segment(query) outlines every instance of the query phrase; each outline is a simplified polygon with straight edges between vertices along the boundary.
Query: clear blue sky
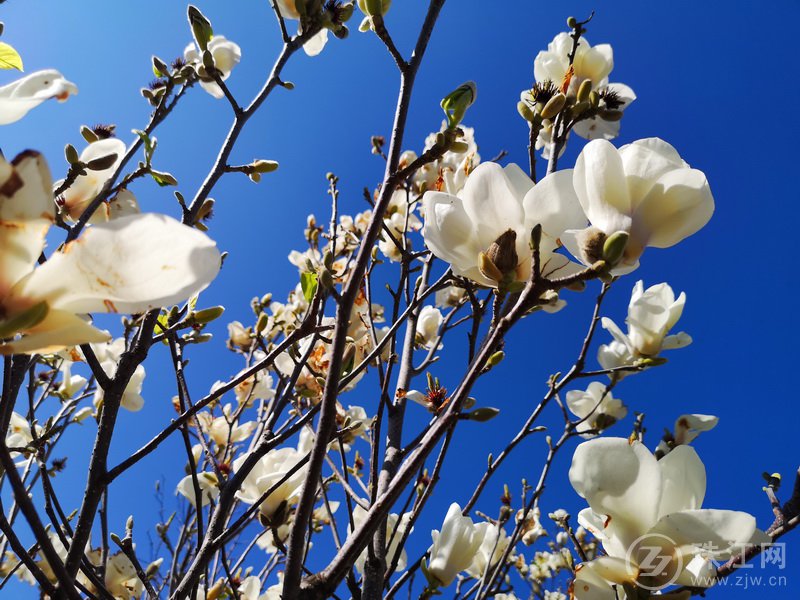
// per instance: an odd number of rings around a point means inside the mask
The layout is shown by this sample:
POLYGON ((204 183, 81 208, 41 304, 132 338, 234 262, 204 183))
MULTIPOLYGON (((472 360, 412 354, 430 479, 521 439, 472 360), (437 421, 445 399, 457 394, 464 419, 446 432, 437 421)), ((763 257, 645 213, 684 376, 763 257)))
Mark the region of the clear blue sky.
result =
MULTIPOLYGON (((484 159, 506 149, 510 161, 526 164, 527 129, 514 108, 520 91, 531 84, 533 57, 564 27, 567 15, 583 18, 596 9, 587 37, 591 43, 611 43, 616 57, 611 80, 631 85, 639 98, 625 113, 619 144, 650 136, 663 137, 709 178, 718 208, 709 226, 674 249, 647 251, 639 270, 615 285, 604 312, 621 324, 631 287, 639 277, 648 285, 666 281, 689 298, 679 327, 694 337, 692 346, 669 354, 670 365, 626 380, 615 392, 633 410, 647 412, 650 447, 679 414, 694 412, 721 415, 720 425, 695 443, 709 473, 706 506, 753 512, 764 529, 771 523, 771 511, 762 490, 761 471, 782 472, 789 488, 798 464, 795 372, 798 286, 793 267, 799 196, 795 182, 798 162, 794 23, 800 18, 797 0, 765 2, 563 2, 450 0, 442 13, 417 84, 405 146, 419 151, 427 133, 440 127, 439 99, 464 80, 476 80, 480 96, 464 122, 473 127, 484 159)), ((234 163, 263 157, 280 161, 281 168, 257 186, 242 176, 228 175, 213 192, 219 204, 211 235, 231 254, 216 284, 203 297, 204 304, 226 304, 228 320, 250 318, 249 299, 270 290, 280 299, 296 284, 296 269, 284 259, 291 248, 301 248, 306 214, 328 215, 325 173, 333 170, 341 179, 343 210, 364 210, 361 189, 379 182, 383 161, 369 154, 369 135, 388 135, 398 83, 393 63, 375 37, 353 31, 347 41, 332 40, 316 59, 297 54, 284 74, 297 88, 277 91, 249 126, 234 154, 234 163)), ((66 142, 82 147, 79 125, 113 122, 125 140, 146 123, 150 108, 137 91, 151 79, 150 55, 172 60, 190 39, 182 1, 8 0, 0 8, 5 40, 19 49, 29 71, 56 67, 81 89, 67 104, 47 103, 0 132, 0 146, 8 157, 28 147, 43 151, 57 176, 65 171, 62 150, 66 142)), ((585 330, 595 289, 569 296, 569 310, 528 319, 508 338, 508 359, 474 389, 476 398, 503 411, 491 425, 465 424, 458 435, 442 483, 418 525, 412 559, 429 544, 428 529, 438 526, 450 501, 466 502, 489 453, 500 450, 544 392, 548 374, 569 368, 585 330)), ((229 107, 197 89, 157 133, 160 143, 154 165, 175 174, 185 195, 193 194, 210 165, 230 123, 229 107)), ((220 32, 241 45, 244 57, 228 82, 235 95, 245 103, 259 88, 281 44, 267 0, 209 1, 196 2, 220 32)), ((111 498, 111 528, 120 532, 135 495, 139 533, 158 516, 149 483, 163 477, 168 513, 181 472, 180 446, 176 437, 171 445, 121 480, 111 498)), ((170 417, 173 383, 168 373, 149 366, 143 412, 122 414, 112 453, 118 459, 150 438, 170 417)), ((192 350, 189 372, 195 396, 241 368, 235 357, 223 349, 224 335, 220 327, 215 344, 192 350)), ((535 478, 545 450, 543 439, 531 438, 491 483, 479 508, 494 514, 504 481, 519 490, 519 477, 535 478)), ((68 470, 57 481, 69 507, 77 505, 83 493, 87 448, 75 435, 56 455, 69 454, 68 470)), ((386 21, 403 53, 410 51, 426 2, 396 0, 386 21)), ((571 452, 561 455, 542 504, 544 513, 563 506, 575 514, 584 505, 565 480, 571 452)), ((789 588, 760 590, 760 596, 796 597, 800 591, 800 543, 790 534, 787 570, 789 588)), ((177 214, 171 191, 148 183, 134 188, 145 209, 177 214)), ((446 385, 454 385, 459 355, 438 373, 446 385)), ((739 598, 750 592, 730 587, 711 592, 710 597, 739 598)), ((355 392, 343 401, 373 407, 373 399, 355 392)), ((630 419, 610 432, 621 436, 630 432, 630 419)), ((561 164, 572 165, 576 154, 574 143, 561 164)), ((19 598, 35 597, 31 589, 21 589, 19 598)), ((0 85, 16 76, 3 71, 0 85)), ((167 356, 156 351, 152 364, 167 356)))

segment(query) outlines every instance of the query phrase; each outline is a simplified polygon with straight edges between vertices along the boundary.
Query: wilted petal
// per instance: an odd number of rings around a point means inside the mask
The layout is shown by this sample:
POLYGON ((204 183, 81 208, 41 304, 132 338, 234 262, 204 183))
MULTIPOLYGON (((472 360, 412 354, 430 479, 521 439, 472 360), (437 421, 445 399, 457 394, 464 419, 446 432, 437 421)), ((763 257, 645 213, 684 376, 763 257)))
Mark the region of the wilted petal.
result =
POLYGON ((220 267, 220 256, 213 241, 201 232, 183 225, 166 215, 143 214, 125 217, 90 228, 14 287, 10 298, 46 300, 52 308, 78 312, 111 312, 140 313, 158 307, 182 301, 204 289, 217 274, 220 267))

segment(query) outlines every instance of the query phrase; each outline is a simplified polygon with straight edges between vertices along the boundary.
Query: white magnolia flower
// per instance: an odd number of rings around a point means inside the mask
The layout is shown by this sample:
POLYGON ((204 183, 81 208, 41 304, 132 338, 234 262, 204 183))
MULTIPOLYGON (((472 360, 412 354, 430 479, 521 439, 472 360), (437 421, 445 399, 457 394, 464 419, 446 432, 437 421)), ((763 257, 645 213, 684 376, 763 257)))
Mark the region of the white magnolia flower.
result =
POLYGON ((725 560, 752 540, 759 541, 769 539, 756 528, 755 518, 747 513, 727 510, 701 509, 706 489, 706 469, 691 446, 680 446, 659 461, 642 443, 622 438, 597 438, 578 445, 568 476, 577 493, 588 501, 589 508, 582 510, 578 519, 602 544, 607 555, 578 567, 574 589, 577 600, 613 599, 616 595, 609 583, 635 582, 642 576, 651 588, 670 583, 707 587, 716 571, 712 560, 725 560), (653 561, 652 548, 660 548, 657 559, 653 561), (656 563, 660 564, 657 572, 651 572, 656 563))
POLYGON ((585 38, 580 38, 575 55, 572 72, 570 73, 569 56, 572 51, 573 41, 569 33, 561 32, 548 45, 547 50, 540 51, 534 60, 534 77, 537 82, 551 81, 560 89, 564 83, 567 87, 565 94, 576 93, 581 84, 585 80, 590 80, 595 88, 606 82, 613 67, 613 50, 609 44, 600 44, 592 47, 585 38), (566 80, 569 73, 570 79, 566 80))
MULTIPOLYGON (((443 316, 439 309, 433 306, 427 305, 421 309, 416 323, 415 342, 426 349, 432 349, 437 340, 438 334, 443 321, 443 316)), ((439 344, 440 349, 443 346, 439 344)))
POLYGON ((230 443, 236 443, 246 440, 252 433, 255 429, 257 425, 254 421, 250 421, 240 424, 234 417, 234 413, 231 404, 224 404, 221 416, 215 417, 209 412, 205 411, 197 414, 198 421, 205 434, 216 444, 218 448, 224 448, 230 443))
POLYGON ((475 525, 476 534, 481 541, 480 545, 471 564, 466 570, 468 574, 477 579, 482 578, 487 570, 493 568, 502 557, 510 542, 510 538, 506 534, 505 530, 492 523, 487 522, 483 522, 475 525))
POLYGON ((145 590, 143 582, 137 576, 135 567, 128 557, 121 552, 109 556, 106 566, 105 577, 105 586, 109 593, 117 600, 132 600, 141 597, 145 590))
POLYGON ((135 215, 92 226, 79 237, 50 256, 46 263, 37 265, 45 244, 45 237, 55 217, 50 174, 43 157, 28 151, 9 163, 0 159, 0 316, 0 354, 49 352, 84 343, 106 341, 109 335, 91 326, 80 314, 94 312, 119 312, 138 313, 182 301, 204 289, 220 269, 220 255, 213 242, 204 234, 163 215, 149 214, 135 215))
MULTIPOLYGON (((33 436, 29 422, 25 417, 18 413, 12 411, 12 413, 5 441, 7 447, 12 448, 24 448, 33 442, 33 436)), ((42 426, 36 425, 35 430, 37 437, 41 435, 43 431, 42 426)), ((19 456, 19 452, 15 451, 11 453, 13 457, 19 456)))
MULTIPOLYGON (((407 232, 418 231, 423 224, 414 212, 415 204, 410 203, 411 198, 406 190, 398 189, 392 194, 384 216, 384 223, 395 239, 400 242, 406 237, 407 232)), ((378 242, 379 250, 393 262, 399 262, 402 257, 402 251, 391 237, 384 234, 378 242)), ((410 241, 406 239, 407 248, 410 247, 410 241)))
POLYGON ((576 427, 576 431, 584 437, 592 437, 627 415, 627 407, 618 399, 613 398, 611 391, 607 391, 606 386, 596 381, 589 384, 586 391, 569 391, 566 395, 566 403, 570 411, 582 420, 576 427))
POLYGON ((435 293, 435 306, 440 308, 453 307, 458 305, 466 295, 466 290, 465 288, 449 285, 435 293))
POLYGON ((0 87, 0 125, 10 124, 23 118, 29 111, 48 99, 55 98, 60 102, 66 101, 70 96, 79 93, 75 84, 66 80, 57 70, 42 70, 30 74, 4 86, 0 87))
MULTIPOLYGON (((399 549, 400 553, 397 564, 396 571, 404 571, 407 565, 407 555, 405 549, 400 547, 400 543, 410 523, 412 513, 404 513, 401 518, 397 513, 390 513, 387 519, 386 528, 386 542, 387 540, 386 557, 387 565, 390 565, 396 556, 399 549)), ((353 512, 353 523, 356 528, 360 527, 367 515, 367 511, 358 505, 355 505, 353 512)), ((368 551, 365 549, 356 560, 354 565, 359 572, 363 574, 368 551)))
MULTIPOLYGON (((227 80, 235 66, 241 61, 241 49, 237 44, 220 35, 214 35, 208 43, 207 48, 212 54, 215 67, 223 81, 227 80)), ((224 92, 213 78, 209 77, 202 66, 202 55, 194 42, 190 42, 184 50, 184 59, 189 63, 195 63, 201 66, 198 70, 199 82, 202 88, 215 98, 219 99, 224 97, 224 92)))
MULTIPOLYGON (((272 450, 262 457, 245 479, 240 489, 236 494, 237 498, 248 504, 254 504, 258 502, 260 497, 285 477, 286 474, 304 458, 304 454, 293 448, 286 447, 272 450)), ((259 506, 260 513, 267 519, 272 519, 283 503, 291 504, 299 494, 305 477, 307 466, 305 465, 299 468, 273 491, 259 506)), ((233 462, 234 471, 239 469, 248 455, 242 455, 233 462)))
POLYGON ((714 210, 714 201, 706 177, 701 171, 690 168, 671 145, 658 138, 648 138, 623 146, 618 150, 606 140, 593 140, 586 145, 577 159, 573 177, 574 190, 591 226, 581 230, 575 229, 565 232, 562 240, 571 253, 585 264, 589 265, 602 258, 603 243, 607 237, 617 232, 624 232, 630 235, 621 260, 611 272, 617 275, 628 273, 638 267, 640 257, 646 247, 668 248, 700 230, 709 221, 714 210))
POLYGON ((674 436, 676 444, 689 444, 703 432, 709 431, 715 427, 719 423, 719 418, 713 415, 697 414, 687 414, 679 417, 676 421, 674 431, 674 436))
MULTIPOLYGON (((83 164, 115 154, 116 158, 107 168, 98 170, 85 169, 86 174, 78 176, 70 186, 60 196, 57 201, 61 206, 64 213, 70 220, 76 221, 88 206, 98 195, 107 181, 115 172, 119 166, 127 150, 126 144, 120 139, 111 137, 91 143, 82 151, 79 158, 83 164)), ((126 190, 124 195, 121 191, 115 198, 108 202, 104 202, 93 214, 89 222, 98 223, 140 212, 138 205, 132 193, 126 190)), ((58 188, 64 180, 55 182, 54 187, 58 188)))
MULTIPOLYGON (((91 345, 96 357, 104 371, 109 377, 113 377, 116 372, 117 365, 126 348, 125 338, 118 338, 111 342, 91 345)), ((144 367, 140 364, 136 368, 122 395, 121 406, 132 412, 137 412, 143 408, 144 400, 141 394, 145 373, 144 367)), ((99 409, 104 398, 104 391, 101 386, 97 386, 93 401, 95 407, 99 409)))
MULTIPOLYGON (((220 493, 218 480, 216 474, 209 472, 201 472, 197 474, 198 486, 200 490, 201 500, 201 506, 207 506, 212 500, 216 500, 220 493)), ((176 491, 188 499, 196 508, 197 505, 193 477, 187 474, 178 484, 176 491)))
POLYGON ((442 588, 450 585, 458 574, 471 566, 483 541, 480 531, 469 517, 461 515, 463 509, 456 503, 452 503, 449 508, 444 520, 441 531, 435 530, 431 532, 433 544, 429 550, 429 561, 426 569, 429 576, 433 578, 442 588))
POLYGON ((60 368, 61 376, 61 381, 57 389, 57 393, 64 398, 70 398, 79 392, 86 384, 88 380, 84 377, 79 375, 72 375, 72 368, 73 362, 68 360, 64 360, 60 368))
MULTIPOLYGON (((534 74, 536 82, 541 83, 549 81, 568 96, 575 96, 583 81, 591 81, 593 91, 598 92, 603 107, 613 110, 623 110, 637 97, 631 88, 624 84, 608 82, 608 77, 614 65, 612 47, 607 44, 600 44, 592 47, 585 38, 580 37, 571 71, 568 58, 572 51, 573 41, 569 33, 563 32, 558 34, 548 46, 547 51, 540 51, 534 61, 534 74)), ((613 139, 619 135, 620 120, 607 120, 598 115, 594 117, 577 122, 573 128, 576 134, 586 139, 613 139)), ((543 146, 549 151, 549 140, 544 140, 540 145, 537 140, 537 148, 543 146)))
MULTIPOLYGON (((438 160, 424 165, 414 173, 413 180, 416 189, 421 193, 427 191, 441 191, 454 195, 458 195, 465 185, 468 175, 480 164, 481 159, 474 135, 474 128, 462 126, 458 126, 463 133, 457 140, 465 144, 465 148, 459 151, 449 150, 438 160)), ((417 155, 412 151, 406 151, 401 155, 399 167, 403 168, 417 159, 417 155)), ((424 152, 433 147, 437 140, 437 133, 430 133, 425 140, 424 152)), ((445 131, 448 126, 446 121, 442 121, 441 131, 445 131)))
POLYGON ((457 196, 441 192, 427 192, 423 198, 425 221, 422 233, 426 243, 436 256, 450 263, 454 272, 485 286, 497 287, 498 280, 482 266, 489 256, 503 277, 515 281, 526 281, 530 275, 532 258, 529 246, 531 231, 535 225, 541 224, 543 233, 540 248, 542 275, 559 276, 574 272, 574 265, 565 256, 555 253, 564 230, 584 226, 586 219, 572 189, 571 171, 559 171, 545 178, 536 186, 517 165, 511 164, 504 168, 492 162, 479 165, 469 176, 462 192, 457 196))
POLYGON ((521 540, 526 546, 530 546, 540 538, 548 535, 540 521, 541 511, 538 506, 534 506, 531 510, 527 511, 527 515, 522 508, 516 514, 515 519, 518 524, 522 523, 521 529, 522 533, 521 540))
MULTIPOLYGON (((319 32, 306 41, 302 48, 308 56, 316 56, 322 51, 328 40, 328 29, 322 28, 319 32)), ((300 20, 300 14, 296 7, 296 0, 276 0, 282 17, 287 19, 300 20)), ((298 23, 298 34, 303 34, 300 26, 298 23)))
POLYGON ((644 290, 641 279, 634 285, 627 315, 628 332, 627 336, 610 318, 603 317, 601 321, 603 327, 615 338, 610 345, 601 346, 598 352, 598 359, 602 366, 607 369, 630 365, 640 358, 650 358, 658 356, 661 351, 685 347, 692 342, 692 338, 684 332, 668 335, 682 314, 686 298, 684 292, 676 299, 673 291, 667 283, 661 283, 644 290))

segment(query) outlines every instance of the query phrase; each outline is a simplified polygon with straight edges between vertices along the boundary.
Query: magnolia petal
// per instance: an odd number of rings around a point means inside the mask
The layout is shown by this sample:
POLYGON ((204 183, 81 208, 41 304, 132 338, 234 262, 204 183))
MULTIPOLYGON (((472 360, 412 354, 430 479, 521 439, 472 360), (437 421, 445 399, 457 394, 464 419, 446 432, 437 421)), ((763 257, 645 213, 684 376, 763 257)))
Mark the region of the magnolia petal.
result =
POLYGON ((303 49, 308 56, 315 56, 321 53, 328 41, 328 30, 325 27, 303 44, 303 49))
POLYGON ((560 238, 565 231, 586 227, 587 220, 573 186, 573 170, 567 169, 548 175, 538 183, 524 196, 523 202, 526 229, 531 230, 535 225, 540 224, 544 233, 554 238, 560 238))
POLYGON ((11 293, 12 298, 46 299, 53 308, 78 312, 113 312, 138 313, 169 304, 180 302, 204 289, 218 273, 220 266, 220 255, 213 241, 201 232, 183 225, 166 215, 142 214, 125 217, 93 226, 15 286, 11 293))
POLYGON ((515 197, 520 198, 524 197, 534 186, 534 183, 528 175, 515 163, 510 163, 504 167, 504 171, 510 186, 514 193, 515 197))
POLYGON ((579 444, 575 452, 569 474, 569 479, 577 493, 586 499, 594 512, 607 515, 611 519, 608 526, 623 543, 629 545, 656 523, 662 487, 661 475, 657 460, 643 444, 622 438, 598 438, 579 444))
POLYGON ((708 431, 714 428, 719 422, 719 418, 715 415, 695 414, 687 414, 679 417, 676 421, 674 431, 676 444, 686 444, 691 442, 702 432, 708 431))
POLYGON ((451 264, 463 274, 464 271, 476 265, 478 260, 478 253, 482 250, 473 245, 474 234, 473 225, 465 211, 462 202, 458 197, 440 192, 427 192, 423 198, 425 217, 422 234, 426 244, 437 257, 451 264))
POLYGON ((524 215, 520 200, 515 195, 515 190, 502 167, 495 163, 489 162, 480 164, 469 176, 461 194, 464 210, 477 229, 477 243, 484 251, 504 232, 509 229, 516 231, 518 239, 523 236, 524 215))
POLYGON ((669 350, 682 348, 691 344, 693 340, 691 336, 684 332, 679 332, 678 334, 670 335, 665 337, 661 346, 662 350, 669 350))
POLYGON ((673 541, 677 547, 695 547, 694 552, 690 548, 684 549, 685 553, 694 554, 704 553, 719 560, 727 560, 733 554, 741 550, 753 537, 756 532, 755 518, 750 514, 738 511, 710 509, 701 509, 697 510, 685 510, 663 516, 649 533, 663 535, 673 541))
MULTIPOLYGON (((64 209, 70 219, 77 220, 89 204, 100 192, 108 179, 113 175, 126 153, 127 147, 123 141, 117 138, 107 138, 89 144, 81 153, 80 158, 81 162, 86 163, 90 161, 112 155, 116 155, 116 159, 108 168, 101 170, 94 170, 86 169, 86 175, 79 175, 68 189, 63 192, 62 197, 64 209)), ((101 216, 103 215, 99 209, 95 214, 101 216)), ((93 222, 105 219, 99 218, 93 222)))
POLYGON ((671 145, 659 138, 647 138, 622 146, 619 151, 631 196, 636 204, 644 198, 659 178, 669 172, 679 169, 685 169, 687 166, 678 153, 671 145))
POLYGON ((51 309, 44 320, 26 332, 22 338, 5 344, 0 344, 0 354, 29 354, 40 353, 45 354, 55 352, 65 348, 85 343, 107 342, 111 338, 109 334, 94 327, 79 316, 67 311, 51 309))
POLYGON ((606 581, 619 584, 634 581, 638 576, 638 571, 630 561, 621 558, 609 556, 603 556, 589 562, 580 564, 580 570, 590 570, 606 581))
POLYGON ((50 98, 56 98, 60 101, 64 101, 71 95, 77 94, 78 90, 74 83, 68 81, 56 70, 49 69, 35 72, 4 86, 0 87, 0 125, 6 125, 17 121, 24 117, 29 111, 50 98))
POLYGON ((592 562, 579 564, 576 570, 576 576, 572 586, 572 594, 575 600, 617 600, 618 596, 611 584, 598 574, 595 569, 591 567, 592 562))
POLYGON ((54 219, 54 206, 52 200, 52 182, 47 164, 42 156, 29 150, 19 155, 9 164, 0 156, 0 299, 4 296, 17 281, 32 271, 45 245, 45 237, 54 219))
POLYGON ((647 232, 647 245, 655 247, 664 248, 672 246, 689 236, 695 233, 708 223, 714 211, 714 200, 706 177, 701 171, 693 169, 678 169, 669 172, 660 177, 638 205, 634 219, 638 230, 647 232))
POLYGON ((659 516, 666 515, 688 509, 699 509, 702 505, 706 489, 706 470, 701 460, 694 449, 689 446, 682 445, 677 447, 659 461, 662 477, 662 494, 659 509, 659 516))
POLYGON ((573 184, 580 203, 591 224, 607 234, 630 230, 631 222, 630 216, 632 200, 629 193, 622 160, 618 151, 610 142, 603 140, 593 140, 586 145, 579 156, 573 174, 573 184))

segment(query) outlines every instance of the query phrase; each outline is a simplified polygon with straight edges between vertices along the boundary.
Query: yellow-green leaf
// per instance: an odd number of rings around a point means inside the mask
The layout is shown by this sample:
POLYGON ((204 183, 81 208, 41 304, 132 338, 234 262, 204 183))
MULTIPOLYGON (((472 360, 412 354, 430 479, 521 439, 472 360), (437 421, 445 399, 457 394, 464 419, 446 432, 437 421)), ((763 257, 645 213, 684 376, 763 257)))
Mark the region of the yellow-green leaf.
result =
POLYGON ((18 52, 13 47, 6 43, 0 41, 0 69, 16 69, 23 72, 23 62, 18 52))

